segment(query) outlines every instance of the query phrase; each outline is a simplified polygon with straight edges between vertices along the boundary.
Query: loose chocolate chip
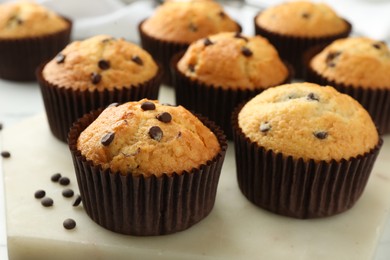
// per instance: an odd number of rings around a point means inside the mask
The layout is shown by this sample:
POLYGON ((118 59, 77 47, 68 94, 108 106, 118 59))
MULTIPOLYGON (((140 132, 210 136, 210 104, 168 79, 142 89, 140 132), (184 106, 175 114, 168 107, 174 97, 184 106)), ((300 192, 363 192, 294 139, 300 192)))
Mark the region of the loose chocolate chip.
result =
POLYGON ((307 97, 308 100, 319 101, 319 97, 313 93, 309 93, 307 97))
POLYGON ((328 134, 327 132, 323 131, 317 131, 313 133, 315 137, 322 140, 326 138, 327 138, 328 134))
POLYGON ((131 60, 137 64, 141 66, 143 65, 143 61, 142 60, 139 56, 135 55, 133 55, 131 60))
POLYGON ((120 104, 116 102, 112 103, 111 104, 107 106, 107 108, 112 107, 116 107, 120 104))
POLYGON ((98 65, 100 69, 105 70, 109 69, 110 67, 110 62, 106 60, 102 59, 98 61, 98 65))
POLYGON ((65 186, 69 185, 70 183, 70 179, 67 177, 61 177, 59 180, 59 184, 65 186))
POLYGON ((308 13, 302 13, 302 18, 307 19, 309 19, 311 15, 308 13))
POLYGON ((193 64, 189 64, 188 66, 188 70, 191 72, 195 72, 195 65, 193 64))
POLYGON ((145 111, 150 110, 155 110, 156 108, 155 104, 153 102, 147 101, 141 104, 141 109, 145 111))
POLYGON ((241 50, 242 54, 247 57, 249 57, 253 55, 252 51, 248 48, 244 46, 241 48, 241 50))
POLYGON ((208 38, 205 38, 207 39, 204 39, 204 45, 207 46, 215 44, 208 38))
POLYGON ((242 39, 246 41, 247 41, 249 40, 240 33, 241 32, 236 32, 234 36, 234 38, 242 39))
POLYGON ((329 67, 335 67, 335 65, 336 65, 334 60, 342 53, 340 52, 331 52, 327 55, 326 60, 326 62, 329 67))
POLYGON ((43 190, 38 190, 34 193, 34 197, 38 199, 44 198, 46 194, 47 193, 43 190))
POLYGON ((76 207, 79 206, 82 200, 81 196, 79 194, 74 201, 72 205, 72 206, 76 207))
POLYGON ((190 23, 188 27, 190 31, 195 32, 199 31, 198 30, 197 26, 192 23, 190 23))
POLYGON ((114 132, 110 132, 106 134, 101 138, 101 144, 105 146, 109 146, 114 139, 115 135, 115 133, 114 132))
POLYGON ((55 58, 55 59, 58 65, 59 64, 60 64, 64 62, 66 57, 66 56, 61 53, 58 53, 55 58))
POLYGON ((96 85, 97 84, 100 82, 102 77, 101 76, 101 75, 95 72, 94 71, 91 75, 91 82, 96 85))
POLYGON ((74 193, 75 192, 71 189, 65 189, 62 191, 62 195, 67 198, 73 197, 74 193))
POLYGON ((64 228, 68 230, 74 229, 76 227, 76 223, 75 220, 69 218, 69 219, 64 220, 63 225, 64 228))
POLYGON ((49 198, 50 197, 46 197, 41 200, 41 205, 45 207, 51 207, 54 203, 53 199, 49 198))
POLYGON ((156 118, 160 121, 164 123, 167 123, 171 122, 172 118, 171 114, 167 112, 164 112, 158 115, 157 116, 156 118))
POLYGON ((6 151, 2 151, 1 154, 1 155, 3 158, 7 158, 11 157, 11 156, 10 152, 6 151))
POLYGON ((149 136, 153 139, 157 141, 160 141, 162 139, 163 135, 163 133, 160 127, 156 126, 154 126, 149 129, 149 136))
POLYGON ((54 182, 58 182, 61 177, 62 177, 60 173, 57 173, 51 176, 51 181, 54 182))
POLYGON ((267 131, 271 130, 271 126, 269 122, 265 122, 261 124, 259 128, 260 131, 264 133, 269 132, 267 131))
POLYGON ((0 124, 0 130, 4 129, 3 128, 3 124, 1 122, 0 124))

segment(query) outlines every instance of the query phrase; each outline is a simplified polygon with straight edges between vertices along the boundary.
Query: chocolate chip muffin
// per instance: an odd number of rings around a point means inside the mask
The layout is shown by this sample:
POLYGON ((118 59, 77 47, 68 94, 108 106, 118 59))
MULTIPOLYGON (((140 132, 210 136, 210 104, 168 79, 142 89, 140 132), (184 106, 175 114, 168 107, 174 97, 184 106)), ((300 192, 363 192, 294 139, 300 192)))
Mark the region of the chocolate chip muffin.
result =
POLYGON ((35 79, 35 70, 40 63, 51 58, 69 42, 71 29, 71 22, 67 19, 40 5, 33 2, 22 1, 18 2, 11 2, 0 4, 0 77, 6 79, 22 81, 35 79))
POLYGON ((377 125, 381 133, 388 133, 390 130, 390 114, 385 111, 390 111, 390 51, 388 46, 383 42, 365 37, 353 37, 336 40, 325 48, 313 49, 309 51, 306 63, 308 72, 307 80, 323 84, 331 84, 336 87, 339 91, 350 95, 361 103, 368 111, 377 125))
MULTIPOLYGON (((224 11, 222 6, 218 3, 213 1, 205 1, 194 0, 190 1, 173 1, 165 2, 155 10, 154 14, 140 23, 139 27, 139 31, 141 38, 142 46, 151 53, 153 57, 167 68, 173 55, 178 52, 185 49, 194 41, 209 35, 227 31, 232 32, 236 32, 241 31, 241 27, 224 11)), ((164 75, 163 83, 171 84, 171 79, 170 72, 167 70, 164 75)))
POLYGON ((256 33, 268 38, 273 45, 277 48, 282 58, 287 60, 293 65, 297 77, 303 77, 302 60, 302 56, 305 51, 312 46, 319 44, 328 44, 336 39, 348 36, 351 30, 351 24, 339 16, 331 7, 324 3, 315 3, 308 1, 294 1, 279 4, 268 8, 258 14, 255 18, 255 29, 256 33))
POLYGON ((219 177, 227 146, 225 137, 215 124, 204 118, 198 118, 181 106, 162 105, 157 101, 144 99, 140 101, 128 102, 118 106, 110 106, 101 113, 96 111, 83 117, 70 130, 69 141, 83 203, 88 215, 101 226, 116 232, 133 235, 160 235, 172 233, 186 229, 198 222, 208 215, 214 204, 219 177))
POLYGON ((158 95, 161 78, 160 69, 154 60, 146 51, 134 44, 121 39, 116 39, 108 35, 98 35, 82 41, 76 41, 70 44, 47 63, 42 65, 37 72, 37 77, 40 84, 49 124, 54 135, 62 141, 66 141, 68 131, 73 122, 86 113, 98 108, 102 108, 114 102, 121 103, 132 100, 138 100, 146 97, 156 99, 158 95))
POLYGON ((172 62, 172 70, 174 74, 174 85, 176 89, 176 103, 184 106, 193 111, 203 114, 221 126, 230 140, 232 138, 231 123, 231 113, 238 104, 254 96, 267 88, 281 84, 289 81, 291 75, 287 67, 280 59, 277 51, 265 38, 258 36, 250 37, 237 33, 219 33, 199 40, 191 44, 185 53, 178 54, 172 62))
POLYGON ((299 218, 313 218, 331 216, 351 208, 362 194, 382 143, 372 119, 364 108, 350 96, 340 93, 330 86, 323 87, 310 83, 295 83, 280 86, 266 90, 235 111, 233 118, 238 180, 240 188, 244 195, 257 206, 278 214, 299 218))

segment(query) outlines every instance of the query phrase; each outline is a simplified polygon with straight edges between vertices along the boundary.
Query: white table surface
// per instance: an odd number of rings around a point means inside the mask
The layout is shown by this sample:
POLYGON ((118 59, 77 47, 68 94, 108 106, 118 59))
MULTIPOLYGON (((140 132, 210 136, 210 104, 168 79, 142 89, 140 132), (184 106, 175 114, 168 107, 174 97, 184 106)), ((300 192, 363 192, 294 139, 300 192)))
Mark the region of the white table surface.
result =
MULTIPOLYGON (((77 1, 73 0, 65 1, 54 0, 50 1, 40 0, 45 4, 67 15, 75 20, 73 39, 80 39, 100 33, 107 33, 117 37, 123 37, 134 42, 139 42, 136 28, 139 21, 149 15, 152 11, 153 5, 148 1, 140 1, 126 6, 118 1, 112 0, 91 0, 77 1), (84 7, 89 1, 94 8, 78 8, 77 5, 83 3, 84 7)), ((368 36, 389 42, 390 38, 390 18, 387 14, 390 10, 390 1, 347 0, 341 1, 327 0, 335 9, 354 24, 354 33, 368 36)), ((35 82, 25 83, 18 83, 0 80, 0 121, 4 128, 11 126, 30 117, 44 112, 41 94, 38 86, 35 82)), ((265 8, 266 4, 281 2, 276 0, 271 1, 247 0, 251 6, 241 6, 231 2, 226 5, 228 12, 242 24, 244 33, 253 34, 252 22, 254 14, 261 9, 253 6, 254 4, 265 8)), ((5 224, 3 174, 0 159, 0 260, 8 259, 5 224)), ((390 216, 379 243, 375 260, 390 260, 390 216)), ((2 143, 0 134, 0 151, 2 143)))

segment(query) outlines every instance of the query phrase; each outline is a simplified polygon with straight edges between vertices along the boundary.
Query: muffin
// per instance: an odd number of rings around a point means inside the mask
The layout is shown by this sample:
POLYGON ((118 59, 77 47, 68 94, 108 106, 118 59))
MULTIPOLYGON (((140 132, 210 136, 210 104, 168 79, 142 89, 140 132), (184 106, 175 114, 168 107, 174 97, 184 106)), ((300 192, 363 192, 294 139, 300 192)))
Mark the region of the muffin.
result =
POLYGON ((95 111, 86 115, 75 123, 69 132, 69 145, 73 159, 78 183, 85 210, 92 220, 105 228, 115 232, 131 235, 144 236, 163 235, 185 230, 205 218, 213 208, 220 174, 227 146, 226 140, 221 130, 213 123, 204 118, 198 118, 181 106, 162 105, 157 101, 145 99, 138 101, 130 102, 117 106, 110 106, 101 112, 95 111))
POLYGON ((287 67, 280 59, 277 50, 264 38, 259 36, 248 37, 238 33, 219 33, 199 40, 191 44, 185 53, 179 54, 174 58, 171 65, 174 76, 174 84, 176 91, 176 103, 205 116, 219 125, 225 132, 228 138, 232 140, 231 119, 231 113, 238 104, 256 95, 267 88, 290 81, 291 75, 287 67))
POLYGON ((322 50, 314 48, 308 51, 306 64, 307 68, 307 80, 325 85, 332 85, 341 92, 348 94, 361 103, 367 110, 377 125, 381 133, 390 133, 390 113, 386 112, 390 110, 390 51, 388 46, 383 42, 365 37, 352 37, 350 38, 340 39, 335 41, 322 50))
POLYGON ((351 24, 347 21, 339 16, 331 7, 324 3, 314 3, 307 1, 295 1, 283 3, 270 7, 259 13, 255 18, 255 32, 267 38, 278 50, 282 58, 290 62, 293 66, 297 77, 302 78, 304 72, 302 68, 302 56, 305 51, 312 46, 319 44, 328 44, 336 39, 345 37, 349 35, 351 31, 351 24))
POLYGON ((47 63, 40 66, 37 72, 37 78, 40 85, 46 112, 51 132, 60 140, 66 142, 69 129, 74 122, 86 113, 99 108, 103 108, 114 102, 123 103, 127 101, 138 100, 145 98, 157 99, 161 78, 161 73, 158 65, 146 51, 134 44, 121 39, 116 39, 107 35, 98 35, 82 41, 76 41, 70 44, 47 63))
POLYGON ((330 86, 323 87, 312 83, 294 83, 271 88, 261 93, 239 108, 233 113, 234 136, 238 181, 240 189, 247 199, 263 209, 282 215, 297 218, 315 218, 331 216, 346 211, 354 205, 363 192, 382 144, 382 140, 369 114, 356 100, 347 95, 340 93, 330 86))
POLYGON ((208 35, 226 31, 233 32, 237 32, 241 31, 241 27, 231 18, 224 12, 223 8, 220 4, 213 1, 207 1, 194 0, 190 1, 172 1, 166 2, 157 8, 152 16, 146 19, 139 24, 139 31, 143 48, 150 52, 154 58, 162 64, 165 69, 163 83, 170 85, 172 81, 169 69, 170 61, 173 55, 178 52, 184 50, 194 41, 208 36, 208 35))
POLYGON ((21 1, 19 2, 9 2, 0 4, 0 78, 18 81, 26 81, 35 80, 35 70, 43 61, 51 59, 63 48, 69 43, 71 30, 71 21, 33 2, 21 1))

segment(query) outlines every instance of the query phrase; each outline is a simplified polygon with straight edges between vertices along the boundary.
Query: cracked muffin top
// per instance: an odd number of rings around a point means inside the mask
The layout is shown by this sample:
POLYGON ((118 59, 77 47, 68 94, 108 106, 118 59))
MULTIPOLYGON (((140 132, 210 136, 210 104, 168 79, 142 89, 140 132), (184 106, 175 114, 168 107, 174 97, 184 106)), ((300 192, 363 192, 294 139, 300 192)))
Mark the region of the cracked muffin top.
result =
POLYGON ((12 39, 16 38, 33 37, 45 35, 61 31, 67 29, 69 26, 68 22, 58 15, 42 6, 33 2, 23 1, 18 2, 12 2, 0 4, 0 38, 6 38, 4 39, 12 38, 12 39))
POLYGON ((233 32, 240 31, 240 27, 234 20, 225 13, 223 8, 220 4, 213 1, 207 1, 193 0, 191 1, 170 1, 166 2, 157 8, 152 16, 144 21, 141 27, 144 33, 159 40, 183 43, 190 43, 198 39, 220 32, 228 31, 233 32))
POLYGON ((324 3, 315 3, 308 1, 293 1, 279 4, 268 8, 261 12, 256 18, 256 23, 263 28, 272 32, 286 35, 308 37, 318 37, 338 34, 347 31, 348 25, 331 7, 324 3))
POLYGON ((218 86, 227 89, 250 89, 265 88, 281 84, 286 81, 289 75, 289 71, 280 58, 275 48, 264 38, 260 36, 248 37, 238 33, 219 33, 199 40, 191 44, 177 65, 179 71, 194 80, 210 85, 218 86))
POLYGON ((129 42, 123 39, 116 39, 107 35, 98 35, 82 41, 75 41, 70 44, 48 63, 45 66, 42 73, 45 80, 52 84, 66 88, 71 88, 75 90, 98 90, 119 88, 137 85, 146 82, 154 77, 158 72, 158 67, 151 55, 137 45, 129 42))
POLYGON ((366 88, 383 88, 390 89, 390 51, 385 42, 378 41, 364 37, 353 37, 349 38, 341 39, 335 41, 318 54, 311 59, 310 66, 315 72, 328 80, 332 80, 338 83, 366 88))
POLYGON ((114 172, 118 171, 123 175, 129 174, 149 176, 153 175, 160 176, 164 174, 180 173, 199 167, 215 157, 221 149, 216 135, 196 117, 180 105, 176 107, 161 104, 157 101, 144 99, 136 102, 130 102, 117 106, 110 106, 103 111, 98 118, 81 133, 77 142, 77 147, 86 158, 101 166, 105 169, 109 168, 114 172))
POLYGON ((311 159, 317 161, 326 161, 348 159, 368 152, 378 144, 379 138, 375 125, 366 110, 355 100, 349 96, 338 92, 332 87, 328 86, 324 87, 310 83, 293 83, 267 89, 248 102, 238 114, 238 124, 245 136, 267 150, 272 150, 277 153, 281 153, 285 156, 291 156, 295 159, 303 158, 306 162, 311 159))

